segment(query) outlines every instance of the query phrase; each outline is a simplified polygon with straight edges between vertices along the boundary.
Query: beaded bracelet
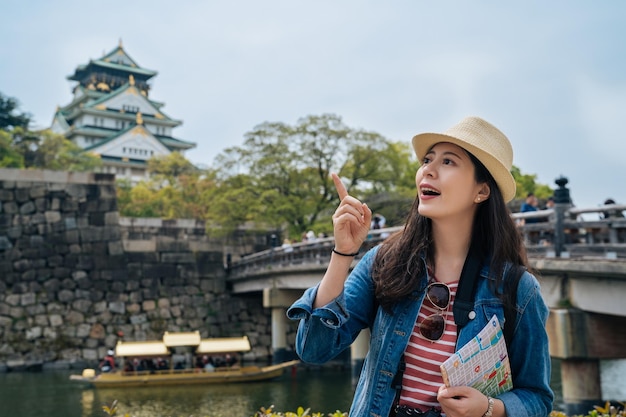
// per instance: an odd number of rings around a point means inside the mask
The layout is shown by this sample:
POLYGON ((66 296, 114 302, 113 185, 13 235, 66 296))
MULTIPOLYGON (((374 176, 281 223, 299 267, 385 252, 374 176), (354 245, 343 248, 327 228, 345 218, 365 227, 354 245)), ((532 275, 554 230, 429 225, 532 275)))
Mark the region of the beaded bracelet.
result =
POLYGON ((334 247, 332 250, 333 254, 334 253, 341 256, 348 257, 353 257, 358 255, 359 254, 358 250, 357 252, 348 254, 337 251, 334 247))
POLYGON ((488 396, 488 408, 486 412, 484 413, 483 417, 492 417, 493 410, 494 406, 494 400, 493 398, 488 396))

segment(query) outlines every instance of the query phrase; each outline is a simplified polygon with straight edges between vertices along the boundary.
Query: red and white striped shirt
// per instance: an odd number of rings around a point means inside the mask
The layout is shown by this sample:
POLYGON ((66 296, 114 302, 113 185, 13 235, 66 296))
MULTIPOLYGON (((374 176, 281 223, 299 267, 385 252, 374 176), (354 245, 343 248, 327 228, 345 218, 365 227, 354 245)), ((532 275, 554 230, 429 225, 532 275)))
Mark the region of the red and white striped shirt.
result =
POLYGON ((421 307, 414 327, 404 354, 406 368, 403 375, 401 395, 399 400, 400 404, 426 411, 432 407, 440 408, 436 398, 439 387, 443 384, 440 365, 454 353, 457 339, 457 327, 454 320, 452 307, 458 287, 458 281, 445 284, 449 287, 451 294, 450 303, 446 311, 442 312, 425 297, 421 307), (437 341, 432 341, 421 335, 418 324, 427 317, 440 312, 445 318, 445 330, 441 339, 437 341))

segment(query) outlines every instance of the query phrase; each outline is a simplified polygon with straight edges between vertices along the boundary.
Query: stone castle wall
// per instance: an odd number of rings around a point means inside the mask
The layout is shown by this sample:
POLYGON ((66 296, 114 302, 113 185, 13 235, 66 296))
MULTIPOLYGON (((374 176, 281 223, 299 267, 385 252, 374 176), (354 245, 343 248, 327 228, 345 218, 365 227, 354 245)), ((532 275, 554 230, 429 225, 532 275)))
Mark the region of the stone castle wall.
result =
POLYGON ((200 331, 203 337, 248 335, 254 350, 245 357, 252 360, 266 359, 270 356, 271 336, 270 312, 262 307, 262 297, 258 294, 234 297, 227 292, 221 243, 210 239, 205 232, 205 226, 201 221, 119 218, 114 177, 108 174, 0 169, 0 366, 24 365, 50 362, 95 363, 122 337, 126 340, 160 339, 164 331, 200 331))

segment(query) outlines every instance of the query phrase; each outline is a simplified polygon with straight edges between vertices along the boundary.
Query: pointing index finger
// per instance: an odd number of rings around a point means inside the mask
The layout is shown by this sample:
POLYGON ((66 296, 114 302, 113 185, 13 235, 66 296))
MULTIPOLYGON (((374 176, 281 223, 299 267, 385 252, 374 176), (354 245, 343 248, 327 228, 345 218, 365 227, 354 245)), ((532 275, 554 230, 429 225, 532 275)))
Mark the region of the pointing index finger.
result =
POLYGON ((330 173, 338 193, 340 200, 343 200, 348 194, 347 190, 345 186, 337 174, 333 173, 330 173))

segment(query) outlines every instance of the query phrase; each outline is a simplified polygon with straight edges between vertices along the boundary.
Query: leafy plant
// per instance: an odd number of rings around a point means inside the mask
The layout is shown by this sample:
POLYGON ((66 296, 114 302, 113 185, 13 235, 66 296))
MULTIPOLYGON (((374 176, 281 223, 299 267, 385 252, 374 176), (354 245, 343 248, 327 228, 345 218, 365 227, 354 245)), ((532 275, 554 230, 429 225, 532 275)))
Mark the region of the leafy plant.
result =
POLYGON ((110 404, 112 405, 104 405, 102 406, 104 413, 108 415, 109 416, 115 416, 117 413, 117 406, 118 402, 119 401, 115 400, 110 404))
POLYGON ((297 408, 296 412, 292 412, 288 411, 283 413, 274 411, 274 405, 271 405, 269 408, 262 407, 255 413, 253 417, 327 417, 347 417, 347 413, 344 413, 337 410, 333 413, 325 414, 321 412, 317 412, 311 413, 310 408, 305 409, 302 407, 297 408))
POLYGON ((311 408, 307 408, 306 410, 302 407, 298 407, 297 411, 296 413, 290 412, 285 412, 285 417, 305 417, 309 415, 310 409, 311 408))
MULTIPOLYGON (((348 417, 348 413, 337 410, 327 414, 320 412, 311 412, 311 408, 298 407, 295 412, 290 411, 280 412, 274 410, 275 406, 271 404, 268 408, 262 407, 251 417, 348 417)), ((584 416, 580 415, 570 416, 573 417, 626 417, 626 402, 617 402, 621 406, 616 406, 607 401, 603 406, 596 406, 584 416)), ((118 403, 116 399, 109 405, 104 405, 103 410, 106 415, 110 417, 116 416, 118 411, 118 403)), ((569 417, 564 412, 556 410, 550 413, 549 417, 569 417)), ((130 417, 130 414, 125 414, 124 417, 130 417)))
POLYGON ((621 408, 614 406, 608 401, 607 401, 604 406, 594 406, 594 410, 590 412, 592 416, 595 411, 598 416, 609 416, 614 417, 619 416, 621 417, 626 416, 626 411, 625 413, 626 406, 626 402, 620 402, 621 408))
MULTIPOLYGON (((626 402, 619 402, 621 407, 612 405, 608 400, 603 406, 594 406, 594 410, 589 411, 585 416, 580 415, 571 417, 626 417, 626 402)), ((561 411, 552 411, 548 417, 569 417, 561 411)))

